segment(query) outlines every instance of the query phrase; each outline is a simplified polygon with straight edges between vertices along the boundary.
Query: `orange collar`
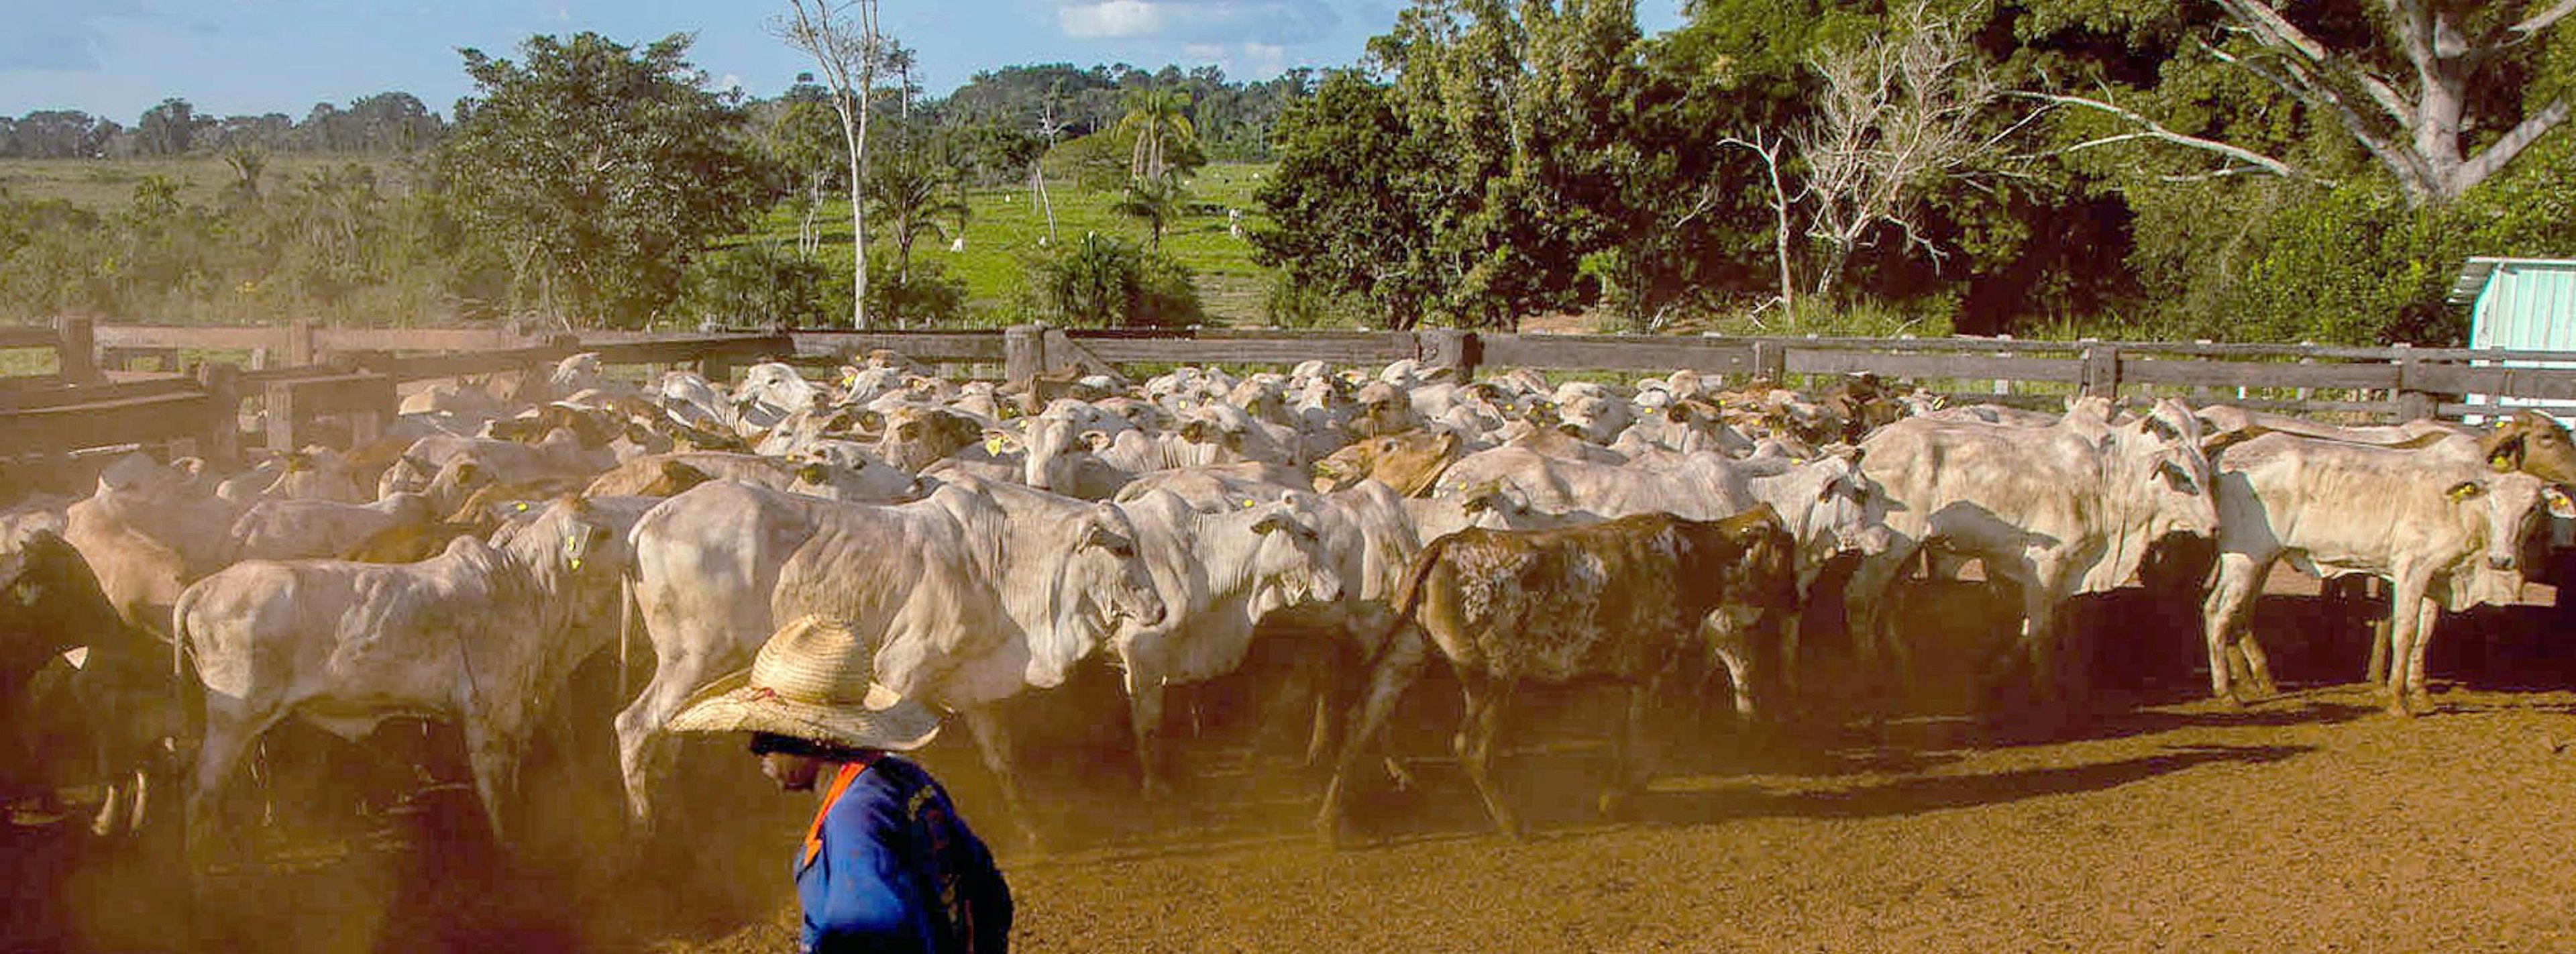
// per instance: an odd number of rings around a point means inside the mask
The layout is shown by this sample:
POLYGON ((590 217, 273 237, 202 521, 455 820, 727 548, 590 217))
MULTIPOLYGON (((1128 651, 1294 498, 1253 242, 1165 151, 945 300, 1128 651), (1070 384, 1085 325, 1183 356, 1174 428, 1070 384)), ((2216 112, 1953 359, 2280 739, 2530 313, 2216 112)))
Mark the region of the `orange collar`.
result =
POLYGON ((803 843, 799 864, 800 868, 813 862, 822 848, 822 831, 829 812, 850 786, 877 757, 875 753, 868 753, 859 760, 842 765, 822 800, 803 843))

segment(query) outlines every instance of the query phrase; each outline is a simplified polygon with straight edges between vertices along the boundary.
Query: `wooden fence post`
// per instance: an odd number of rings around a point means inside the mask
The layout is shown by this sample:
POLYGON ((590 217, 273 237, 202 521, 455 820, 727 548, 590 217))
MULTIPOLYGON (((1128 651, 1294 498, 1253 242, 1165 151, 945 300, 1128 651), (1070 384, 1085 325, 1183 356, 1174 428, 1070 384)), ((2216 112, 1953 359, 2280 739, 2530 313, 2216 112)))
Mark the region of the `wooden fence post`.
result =
POLYGON ((1042 373, 1045 367, 1044 326, 1039 324, 1023 324, 1007 327, 1004 332, 1004 381, 1012 383, 1025 383, 1042 373))
POLYGON ((297 320, 289 324, 287 331, 287 358, 289 367, 309 367, 317 362, 316 322, 310 320, 297 320))
POLYGON ((218 467, 229 468, 237 465, 240 459, 239 416, 241 401, 240 367, 230 362, 206 362, 197 368, 198 380, 209 396, 212 409, 207 422, 207 437, 199 446, 199 455, 218 467))
POLYGON ((1778 386, 1786 379, 1786 347, 1781 341, 1757 340, 1753 344, 1753 379, 1758 380, 1767 380, 1778 386))
POLYGON ((103 383, 105 379, 99 367, 93 318, 83 317, 64 317, 57 320, 60 378, 67 385, 93 385, 103 383))
POLYGON ((1424 363, 1437 367, 1453 368, 1453 380, 1461 382, 1471 381, 1481 361, 1481 341, 1474 332, 1450 328, 1437 328, 1416 332, 1427 356, 1424 363))
POLYGON ((2433 418, 2438 413, 2438 400, 2433 394, 2415 389, 2419 376, 2416 370, 2420 362, 2411 344, 2400 342, 2390 346, 2396 353, 2396 362, 2399 368, 2397 388, 2392 395, 2397 420, 2401 422, 2433 418))
POLYGON ((298 439, 298 411, 294 405, 292 383, 284 381, 274 381, 265 385, 263 397, 266 448, 273 453, 286 453, 298 449, 301 445, 298 439))
POLYGON ((2080 385, 2083 395, 2104 397, 2117 401, 2120 384, 2119 350, 2116 344, 2096 342, 2087 344, 2082 353, 2083 366, 2080 385))

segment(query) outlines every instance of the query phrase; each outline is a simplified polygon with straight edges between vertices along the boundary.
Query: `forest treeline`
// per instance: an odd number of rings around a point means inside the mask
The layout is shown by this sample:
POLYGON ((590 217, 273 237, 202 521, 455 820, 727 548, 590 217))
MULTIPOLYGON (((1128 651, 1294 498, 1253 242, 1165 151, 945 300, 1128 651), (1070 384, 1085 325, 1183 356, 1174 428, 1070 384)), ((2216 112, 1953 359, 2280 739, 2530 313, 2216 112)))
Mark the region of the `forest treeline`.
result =
POLYGON ((1878 330, 2357 342, 2458 340, 2464 322, 2443 293, 2468 255, 2576 255, 2576 148, 2567 144, 2576 3, 2409 0, 1693 0, 1679 29, 1646 35, 1629 0, 1413 0, 1354 66, 1236 84, 1212 69, 1022 66, 988 72, 943 98, 923 94, 901 41, 871 46, 863 168, 853 186, 846 128, 829 77, 764 101, 710 88, 680 36, 633 47, 591 35, 531 38, 515 60, 465 54, 478 90, 443 117, 394 92, 287 116, 205 118, 173 98, 126 126, 61 112, 0 121, 0 156, 220 154, 238 180, 201 208, 147 178, 127 209, 104 213, 0 194, 0 311, 19 314, 537 317, 614 325, 699 320, 849 321, 852 295, 892 322, 937 323, 969 317, 956 281, 913 247, 965 225, 968 189, 1076 185, 1110 192, 1139 225, 1135 240, 1095 235, 1024 263, 1030 294, 973 318, 1139 323, 1194 319, 1186 274, 1155 248, 1201 162, 1275 161, 1244 232, 1279 280, 1267 307, 1274 322, 1507 327, 1528 316, 1589 310, 1615 328, 1793 331, 1878 330), (399 156, 399 188, 360 166, 268 182, 263 157, 295 149, 399 156), (868 268, 861 273, 830 224, 855 190, 865 212, 868 268))

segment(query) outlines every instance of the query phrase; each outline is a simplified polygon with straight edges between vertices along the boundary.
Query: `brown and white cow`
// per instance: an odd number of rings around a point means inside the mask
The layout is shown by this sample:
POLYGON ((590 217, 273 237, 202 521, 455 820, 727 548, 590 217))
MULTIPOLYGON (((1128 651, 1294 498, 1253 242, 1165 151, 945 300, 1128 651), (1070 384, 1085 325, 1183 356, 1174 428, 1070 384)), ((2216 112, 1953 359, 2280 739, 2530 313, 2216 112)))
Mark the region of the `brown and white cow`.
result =
POLYGON ((1626 723, 1616 742, 1620 772, 1599 803, 1605 813, 1619 815, 1650 773, 1644 715, 1661 682, 1695 651, 1715 657, 1735 681, 1737 709, 1749 716, 1754 707, 1759 616, 1796 609, 1794 543, 1775 511, 1762 507, 1707 523, 1654 513, 1564 529, 1532 531, 1465 530, 1434 540, 1415 558, 1396 603, 1400 625, 1373 668, 1367 693, 1316 819, 1319 833, 1339 837, 1343 796, 1352 771, 1402 692, 1414 682, 1434 648, 1447 660, 1464 690, 1468 723, 1457 739, 1459 756, 1500 830, 1517 837, 1522 823, 1491 777, 1495 742, 1518 687, 1525 681, 1609 680, 1631 686, 1626 723))

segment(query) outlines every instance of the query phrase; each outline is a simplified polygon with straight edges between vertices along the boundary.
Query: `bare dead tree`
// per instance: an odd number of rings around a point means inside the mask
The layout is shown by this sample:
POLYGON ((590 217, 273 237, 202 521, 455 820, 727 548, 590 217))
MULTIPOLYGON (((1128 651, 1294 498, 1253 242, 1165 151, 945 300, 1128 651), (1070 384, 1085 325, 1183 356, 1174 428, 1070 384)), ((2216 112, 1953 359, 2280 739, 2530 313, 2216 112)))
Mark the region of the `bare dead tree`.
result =
POLYGON ((1786 138, 1774 139, 1758 133, 1754 142, 1731 136, 1720 141, 1720 147, 1738 147, 1754 152, 1762 161, 1771 191, 1770 205, 1775 215, 1775 252, 1779 281, 1779 302, 1784 309, 1794 309, 1796 293, 1791 268, 1791 231, 1789 223, 1790 201, 1779 172, 1779 156, 1787 142, 1786 138))
POLYGON ((847 147, 854 262, 853 328, 870 329, 866 308, 868 278, 864 202, 862 197, 870 97, 874 92, 876 68, 882 58, 875 0, 853 0, 835 7, 826 0, 790 0, 791 13, 771 20, 770 32, 814 59, 832 93, 833 106, 841 121, 847 147))
POLYGON ((1992 73, 1968 41, 1970 9, 1945 17, 1933 14, 1924 0, 1915 0, 1896 11, 1889 30, 1856 46, 1823 49, 1812 64, 1826 86, 1813 119, 1789 131, 1788 138, 1809 169, 1798 198, 1812 209, 1807 234, 1826 247, 1814 291, 1830 297, 1855 251, 1870 246, 1884 228, 1901 233, 1907 246, 1938 261, 1946 253, 1917 228, 1923 197, 1935 188, 1972 185, 2006 172, 1993 163, 2001 143, 2019 129, 2022 122, 1990 135, 1984 131, 1988 110, 2002 95, 1992 73))

